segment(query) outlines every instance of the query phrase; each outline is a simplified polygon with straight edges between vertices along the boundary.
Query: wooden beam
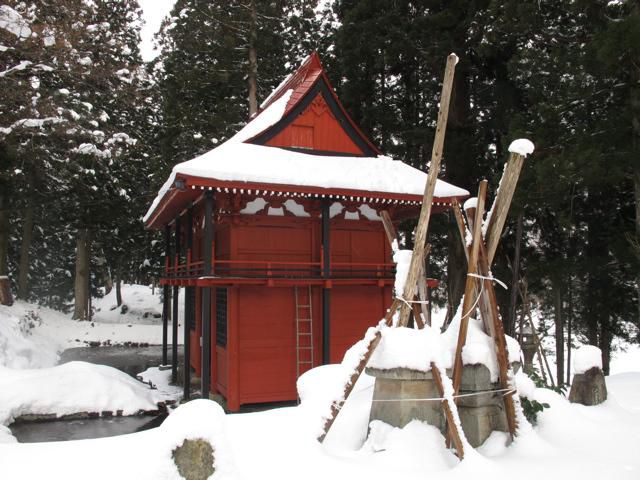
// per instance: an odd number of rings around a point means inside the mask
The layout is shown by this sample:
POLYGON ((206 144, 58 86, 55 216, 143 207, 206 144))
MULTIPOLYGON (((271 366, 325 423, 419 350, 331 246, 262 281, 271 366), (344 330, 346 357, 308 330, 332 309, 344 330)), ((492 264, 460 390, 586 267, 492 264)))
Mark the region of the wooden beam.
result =
POLYGON ((395 241, 397 247, 397 233, 390 216, 387 210, 381 210, 380 214, 387 238, 392 249, 395 241))
MULTIPOLYGON (((424 256, 424 250, 428 236, 428 229, 432 206, 434 192, 442 156, 449 110, 449 106, 453 85, 454 71, 459 58, 454 54, 450 54, 447 59, 436 129, 428 175, 422 202, 421 212, 415 234, 414 248, 408 274, 403 293, 403 299, 413 299, 417 288, 417 282, 424 256)), ((407 304, 402 304, 400 312, 399 326, 407 326, 410 308, 407 304)))
MULTIPOLYGON (((418 303, 412 303, 412 311, 416 327, 419 329, 423 329, 425 325, 425 320, 422 319, 420 304, 418 303)), ((418 300, 418 296, 414 297, 414 301, 418 300)))
POLYGON ((460 460, 464 459, 464 449, 462 440, 453 415, 452 408, 456 408, 455 403, 451 406, 448 400, 444 396, 444 386, 441 373, 433 361, 431 363, 431 369, 434 381, 438 390, 438 394, 442 399, 442 407, 445 415, 449 437, 453 442, 460 460))
POLYGON ((510 206, 520 174, 525 157, 517 153, 511 153, 505 166, 496 197, 491 208, 491 214, 485 236, 488 266, 491 266, 506 220, 510 206))
MULTIPOLYGON (((492 313, 489 306, 489 299, 486 290, 480 288, 481 284, 476 280, 476 287, 474 292, 475 298, 480 297, 478 301, 478 306, 485 331, 490 336, 494 339, 495 333, 492 318, 492 313)), ((475 209, 471 208, 466 212, 469 226, 473 229, 475 224, 475 209)))
MULTIPOLYGON (((488 264, 488 260, 485 245, 481 242, 478 263, 478 268, 480 275, 484 277, 481 281, 483 283, 482 290, 486 292, 489 311, 490 311, 490 319, 493 325, 492 336, 495 344, 499 375, 499 381, 502 389, 506 389, 512 387, 509 377, 509 371, 510 367, 508 359, 508 353, 503 325, 499 314, 493 281, 490 277, 491 273, 488 264)), ((515 435, 517 425, 513 395, 509 393, 503 396, 508 427, 511 434, 515 435)))
POLYGON ((467 229, 462 213, 461 206, 457 200, 452 200, 452 208, 458 229, 460 238, 467 262, 469 261, 469 246, 466 245, 467 229))
POLYGON ((487 185, 487 181, 483 180, 480 184, 477 201, 476 216, 473 232, 471 250, 469 254, 468 270, 459 331, 455 357, 454 357, 453 380, 454 393, 457 394, 460 386, 462 371, 462 350, 465 345, 469 318, 473 310, 472 306, 477 302, 474 294, 476 286, 476 279, 473 275, 477 273, 477 266, 480 247, 482 243, 481 227, 486 195, 487 185))

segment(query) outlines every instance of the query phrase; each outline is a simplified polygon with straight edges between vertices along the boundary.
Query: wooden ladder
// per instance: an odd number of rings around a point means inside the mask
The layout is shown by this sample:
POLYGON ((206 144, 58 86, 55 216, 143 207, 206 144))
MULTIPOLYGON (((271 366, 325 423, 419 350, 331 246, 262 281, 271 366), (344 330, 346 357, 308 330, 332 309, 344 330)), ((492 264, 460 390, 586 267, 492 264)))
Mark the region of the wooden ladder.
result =
POLYGON ((294 286, 295 310, 296 340, 296 379, 314 366, 314 349, 313 326, 312 291, 310 285, 307 288, 294 286))

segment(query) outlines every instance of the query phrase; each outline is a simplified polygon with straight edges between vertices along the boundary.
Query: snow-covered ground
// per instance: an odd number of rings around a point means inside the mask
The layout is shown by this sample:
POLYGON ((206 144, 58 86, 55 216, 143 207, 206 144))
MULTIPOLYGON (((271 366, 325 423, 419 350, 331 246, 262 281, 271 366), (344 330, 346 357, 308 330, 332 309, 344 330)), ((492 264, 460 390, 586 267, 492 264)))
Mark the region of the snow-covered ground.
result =
POLYGON ((179 395, 179 389, 167 387, 168 371, 149 370, 143 375, 159 387, 155 391, 111 368, 75 362, 52 368, 61 349, 97 341, 159 343, 162 326, 143 313, 161 306, 145 287, 125 289, 125 299, 130 308, 124 316, 110 307, 114 301, 107 298, 96 302, 94 325, 70 320, 69 316, 23 303, 0 308, 0 479, 75 478, 124 478, 150 479, 181 478, 171 460, 171 451, 186 438, 205 438, 213 443, 217 469, 214 479, 296 478, 382 478, 463 480, 469 477, 488 479, 504 476, 527 479, 579 477, 583 480, 607 478, 640 479, 640 457, 635 453, 640 442, 640 349, 633 346, 615 352, 611 370, 620 373, 606 377, 610 396, 604 404, 592 407, 571 404, 563 397, 547 389, 537 389, 519 374, 519 389, 528 396, 549 405, 538 417, 538 426, 523 431, 509 446, 505 433, 494 433, 477 451, 469 451, 462 463, 444 446, 444 438, 434 427, 415 421, 401 429, 368 420, 373 390, 371 378, 363 375, 323 444, 316 442, 317 430, 346 371, 339 365, 321 366, 306 373, 299 382, 302 405, 256 413, 227 415, 213 402, 198 400, 179 407, 160 428, 133 434, 93 440, 31 444, 1 443, 14 440, 5 427, 12 417, 29 412, 62 414, 81 407, 84 411, 121 410, 127 413, 149 408, 161 399, 179 395), (145 325, 134 324, 139 319, 153 323, 145 325), (29 311, 36 310, 40 322, 29 311))
POLYGON ((380 423, 372 425, 370 438, 365 442, 370 395, 366 386, 350 399, 324 444, 318 444, 314 434, 318 417, 317 403, 310 400, 320 394, 328 373, 320 366, 306 375, 326 378, 306 379, 319 388, 299 406, 256 413, 226 415, 212 402, 200 400, 179 407, 160 428, 130 435, 92 440, 50 443, 0 445, 0 469, 3 478, 46 478, 85 479, 88 471, 93 478, 105 479, 124 478, 151 479, 180 478, 171 461, 171 450, 181 443, 183 438, 207 438, 213 443, 219 470, 212 479, 284 479, 367 478, 373 480, 395 478, 406 480, 430 478, 451 480, 513 478, 538 480, 542 478, 621 479, 636 479, 640 477, 640 457, 636 454, 640 440, 640 373, 619 374, 608 378, 610 398, 601 406, 587 407, 571 404, 563 397, 549 390, 537 389, 531 393, 551 406, 539 415, 539 424, 507 447, 506 434, 494 433, 477 452, 469 452, 462 463, 444 446, 444 439, 435 428, 415 421, 400 430, 380 423))
MULTIPOLYGON (((121 314, 123 308, 116 308, 115 289, 102 298, 94 300, 93 305, 95 312, 91 322, 72 320, 70 315, 48 308, 20 301, 15 302, 12 307, 0 306, 0 366, 12 368, 40 368, 53 366, 57 363, 59 353, 68 348, 109 344, 114 345, 131 343, 157 345, 162 344, 162 333, 160 289, 137 285, 123 285, 123 302, 127 305, 126 312, 121 314)), ((182 321, 183 307, 179 306, 179 321, 178 343, 182 343, 182 321)), ((171 328, 169 328, 169 342, 171 343, 171 328)))

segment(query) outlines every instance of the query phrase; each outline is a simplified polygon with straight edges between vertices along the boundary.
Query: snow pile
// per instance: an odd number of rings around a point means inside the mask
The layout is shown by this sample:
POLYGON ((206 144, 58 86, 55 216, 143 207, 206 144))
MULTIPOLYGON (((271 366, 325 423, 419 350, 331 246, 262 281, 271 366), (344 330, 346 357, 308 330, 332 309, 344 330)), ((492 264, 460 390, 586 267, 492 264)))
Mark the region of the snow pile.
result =
POLYGON ((436 362, 447 368, 452 367, 452 361, 448 351, 441 341, 441 336, 438 331, 426 325, 423 329, 417 329, 402 327, 385 327, 381 330, 382 340, 372 355, 367 366, 379 369, 406 368, 421 371, 431 371, 431 362, 436 362))
MULTIPOLYGON (((344 400, 344 387, 349 381, 353 373, 365 354, 367 347, 374 337, 379 328, 368 328, 364 339, 358 342, 347 351, 341 363, 317 367, 304 373, 297 381, 297 389, 302 408, 306 414, 305 428, 309 433, 310 438, 317 438, 323 431, 325 420, 330 417, 332 404, 338 404, 344 400)), ((347 445, 351 448, 359 448, 364 441, 367 429, 369 410, 373 393, 373 378, 363 373, 358 380, 347 402, 342 408, 340 415, 331 430, 331 437, 344 446, 347 445)))
POLYGON ((600 349, 592 345, 585 345, 576 350, 573 355, 573 368, 575 374, 582 374, 594 367, 596 367, 602 371, 602 353, 600 349))
POLYGON ((362 450, 375 455, 372 460, 376 462, 393 459, 398 466, 399 470, 394 478, 403 478, 411 472, 403 472, 404 466, 411 465, 410 470, 418 470, 412 473, 417 474, 421 470, 433 473, 446 471, 456 466, 460 462, 451 450, 447 449, 441 433, 437 428, 417 420, 410 421, 404 428, 393 427, 379 420, 371 422, 369 436, 362 450))
MULTIPOLYGON (((415 329, 399 327, 382 327, 382 340, 369 361, 368 366, 379 369, 406 368, 421 371, 430 371, 430 364, 434 361, 442 368, 452 368, 456 350, 460 321, 459 311, 446 331, 441 335, 438 328, 426 326, 422 329, 415 329)), ((484 364, 489 370, 492 383, 498 380, 499 370, 496 356, 495 343, 491 337, 484 332, 481 321, 470 318, 468 327, 467 338, 462 353, 462 360, 464 365, 484 364)), ((511 337, 506 336, 510 362, 520 361, 521 350, 517 341, 511 337)))
POLYGON ((93 305, 96 311, 92 318, 96 321, 103 323, 160 324, 161 322, 162 302, 161 298, 162 288, 157 288, 153 289, 149 286, 143 285, 133 285, 125 284, 122 286, 123 298, 123 305, 117 308, 116 293, 115 287, 104 297, 93 300, 93 305))
POLYGON ((233 452, 226 437, 226 417, 223 409, 215 402, 203 399, 198 399, 182 405, 172 413, 162 424, 158 433, 159 453, 163 455, 161 461, 168 472, 178 473, 171 456, 172 451, 183 444, 184 439, 201 439, 209 442, 213 449, 215 474, 213 478, 230 478, 234 477, 235 468, 233 458, 233 452))
POLYGON ((54 414, 58 416, 83 412, 122 411, 122 415, 132 415, 141 410, 156 410, 158 402, 164 400, 161 394, 119 370, 110 367, 82 362, 72 362, 55 367, 29 370, 16 370, 0 367, 0 424, 8 425, 17 417, 28 414, 54 414))
POLYGON ((25 308, 24 302, 16 302, 13 307, 0 306, 0 366, 19 369, 24 368, 37 368, 54 365, 58 360, 58 353, 60 345, 43 334, 39 327, 42 321, 37 306, 33 309, 25 308))
POLYGON ((525 157, 529 154, 533 153, 534 149, 534 144, 530 140, 526 139, 517 139, 512 142, 507 150, 512 153, 516 153, 525 157))
POLYGON ((162 370, 158 367, 151 367, 135 376, 143 382, 148 384, 153 388, 157 389, 157 392, 162 395, 164 400, 173 400, 177 401, 181 399, 183 394, 183 389, 181 386, 171 385, 171 370, 169 369, 162 370))

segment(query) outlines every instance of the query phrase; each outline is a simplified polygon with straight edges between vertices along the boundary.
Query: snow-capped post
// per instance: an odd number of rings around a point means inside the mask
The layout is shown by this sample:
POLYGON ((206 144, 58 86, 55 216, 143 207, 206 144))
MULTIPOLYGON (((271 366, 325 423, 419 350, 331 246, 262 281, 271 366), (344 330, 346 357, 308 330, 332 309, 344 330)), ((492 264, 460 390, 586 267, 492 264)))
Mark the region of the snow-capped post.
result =
POLYGON ((602 369, 602 353, 600 349, 592 345, 586 345, 576 350, 573 361, 574 375, 569 397, 570 403, 577 403, 588 406, 592 406, 600 404, 607 399, 607 391, 605 379, 602 369))
MULTIPOLYGON (((422 202, 421 210, 418 223, 415 230, 415 238, 412 258, 403 293, 403 298, 408 301, 412 301, 416 293, 418 277, 422 270, 425 248, 428 232, 429 221, 431 214, 433 197, 442 156, 449 110, 449 106, 453 84, 455 68, 459 58, 452 52, 447 59, 436 129, 428 175, 422 202)), ((400 308, 399 326, 407 326, 411 308, 408 303, 403 303, 400 308)))
POLYGON ((487 219, 488 224, 485 231, 485 238, 487 250, 487 257, 489 266, 491 266, 503 229, 523 164, 525 157, 534 152, 534 146, 532 142, 526 139, 517 139, 510 144, 509 148, 510 156, 505 166, 498 190, 487 219))

